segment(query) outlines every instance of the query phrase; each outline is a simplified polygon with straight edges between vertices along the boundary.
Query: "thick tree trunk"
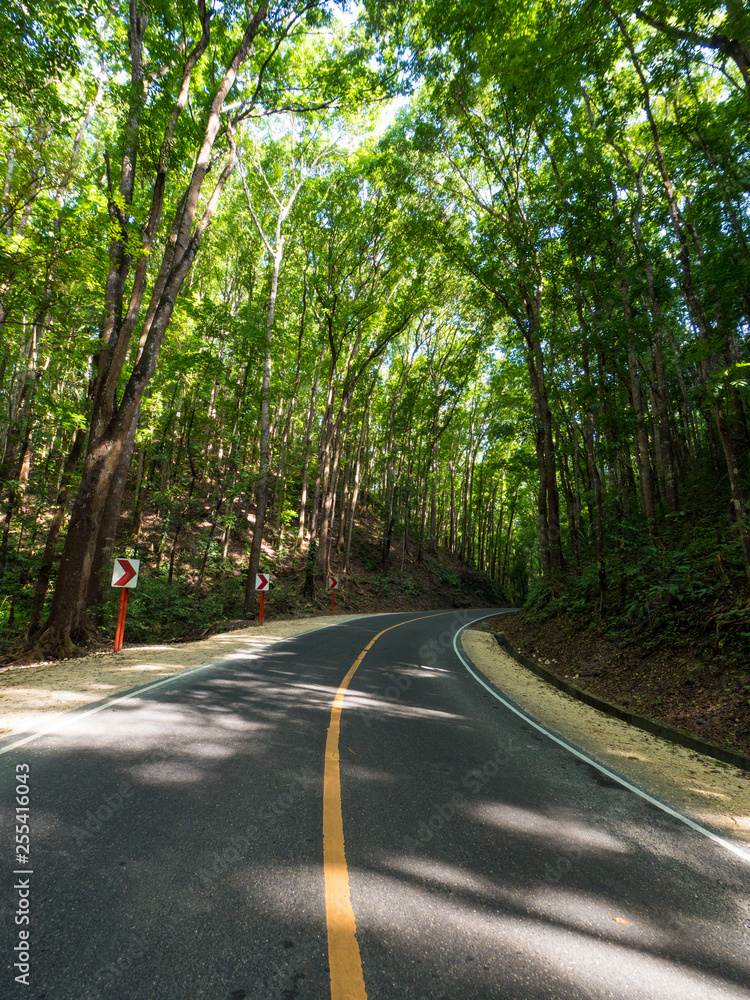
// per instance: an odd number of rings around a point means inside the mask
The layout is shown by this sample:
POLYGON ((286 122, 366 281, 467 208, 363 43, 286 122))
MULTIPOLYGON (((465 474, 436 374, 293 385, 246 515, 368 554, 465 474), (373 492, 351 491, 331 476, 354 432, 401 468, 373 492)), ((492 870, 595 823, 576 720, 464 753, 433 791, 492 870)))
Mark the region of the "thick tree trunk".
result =
POLYGON ((70 493, 70 480, 81 457, 85 440, 85 432, 79 428, 75 434, 71 448, 65 462, 57 499, 57 509, 50 523, 41 564, 38 571, 27 634, 29 640, 40 630, 43 608, 56 555, 57 544, 64 520, 70 493))
POLYGON ((76 644, 89 638, 91 633, 86 614, 89 583, 95 555, 98 534, 111 483, 119 464, 125 434, 115 432, 102 438, 88 454, 72 513, 61 560, 49 620, 38 642, 40 649, 64 656, 73 654, 76 644))
POLYGON ((124 443, 119 463, 108 494, 97 541, 89 590, 88 605, 95 608, 102 605, 106 599, 106 594, 109 584, 109 577, 113 562, 117 531, 119 526, 124 492, 129 472, 134 448, 137 425, 135 421, 124 443))

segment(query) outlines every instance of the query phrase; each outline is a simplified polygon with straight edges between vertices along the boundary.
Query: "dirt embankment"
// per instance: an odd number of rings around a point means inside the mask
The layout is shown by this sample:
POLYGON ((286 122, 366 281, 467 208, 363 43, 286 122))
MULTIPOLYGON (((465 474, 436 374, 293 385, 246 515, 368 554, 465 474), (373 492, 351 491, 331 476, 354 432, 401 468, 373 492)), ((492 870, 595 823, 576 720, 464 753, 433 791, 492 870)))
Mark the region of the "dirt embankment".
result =
POLYGON ((643 650, 632 637, 620 640, 605 639, 568 616, 562 615, 540 622, 529 623, 527 613, 519 612, 496 620, 487 627, 504 632, 514 648, 545 666, 550 672, 603 699, 728 748, 750 755, 750 663, 739 668, 699 659, 687 646, 651 652, 643 650))

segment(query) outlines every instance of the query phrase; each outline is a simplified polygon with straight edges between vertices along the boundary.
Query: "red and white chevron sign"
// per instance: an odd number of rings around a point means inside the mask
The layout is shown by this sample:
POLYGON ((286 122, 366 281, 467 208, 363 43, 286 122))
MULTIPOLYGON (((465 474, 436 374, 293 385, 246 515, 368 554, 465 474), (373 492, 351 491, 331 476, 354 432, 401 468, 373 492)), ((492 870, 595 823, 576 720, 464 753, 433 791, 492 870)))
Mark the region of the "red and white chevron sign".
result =
POLYGON ((262 592, 269 590, 271 581, 269 574, 258 573, 256 576, 255 590, 262 592))
POLYGON ((122 588, 133 589, 137 587, 140 563, 141 560, 121 558, 116 558, 114 568, 112 580, 112 586, 122 588))
POLYGON ((329 576, 328 581, 328 589, 333 590, 337 589, 339 585, 339 581, 337 577, 329 576))

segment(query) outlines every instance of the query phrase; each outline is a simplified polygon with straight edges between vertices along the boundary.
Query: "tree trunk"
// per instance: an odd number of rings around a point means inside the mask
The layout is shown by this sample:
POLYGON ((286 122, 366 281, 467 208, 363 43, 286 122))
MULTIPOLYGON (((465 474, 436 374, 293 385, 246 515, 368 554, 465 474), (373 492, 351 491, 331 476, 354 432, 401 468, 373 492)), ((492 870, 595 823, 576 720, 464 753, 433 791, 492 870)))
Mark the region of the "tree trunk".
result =
POLYGON ((109 573, 113 562, 117 531, 119 526, 123 497, 134 449, 137 425, 135 421, 124 443, 122 454, 111 486, 107 498, 97 541, 88 598, 89 607, 101 607, 106 599, 109 573))
POLYGON ((646 428, 645 411, 638 375, 638 367, 634 349, 631 345, 628 349, 628 367, 630 378, 630 388, 633 407, 636 419, 636 438, 641 487, 641 492, 649 533, 654 536, 656 532, 655 518, 656 514, 653 477, 651 467, 648 433, 646 428))
MULTIPOLYGON (((595 422, 593 410, 588 406, 584 415, 583 434, 587 468, 594 495, 594 529, 600 604, 601 609, 606 596, 607 586, 605 556, 605 539, 602 484, 596 459, 594 443, 595 437, 595 422)), ((587 345, 584 341, 583 350, 583 369, 586 382, 590 383, 590 376, 587 345)))
POLYGON ((40 630, 43 608, 56 553, 57 543, 63 524, 70 492, 70 480, 81 457, 86 436, 84 430, 78 429, 75 434, 70 451, 65 462, 62 478, 57 498, 57 509, 50 523, 41 564, 38 571, 27 634, 30 639, 40 630))
POLYGON ((361 461, 364 440, 367 432, 369 417, 370 402, 372 386, 366 403, 359 435, 354 470, 352 492, 349 508, 343 571, 345 575, 349 572, 350 557, 357 503, 359 494, 361 461))
POLYGON ((273 330, 279 275, 283 252, 283 240, 279 236, 274 256, 266 326, 265 355, 261 397, 260 430, 260 463, 256 491, 256 507, 255 522, 244 597, 244 617, 251 617, 255 615, 255 577, 258 572, 264 531, 268 496, 270 420, 270 383, 271 375, 273 330))
MULTIPOLYGON (((650 88, 634 43, 622 19, 605 0, 607 7, 617 23, 634 67, 641 82, 643 92, 644 108, 654 141, 654 150, 664 193, 667 201, 672 228, 678 243, 682 288, 693 320, 700 336, 706 346, 706 353, 700 360, 702 382, 706 385, 710 382, 712 372, 709 352, 712 348, 712 332, 697 294, 692 271, 691 246, 686 233, 691 235, 694 247, 700 255, 701 250, 695 241, 695 231, 686 224, 666 164, 660 135, 651 105, 650 88)), ((746 575, 750 581, 750 535, 748 527, 743 485, 738 469, 725 412, 722 401, 712 398, 711 407, 724 455, 732 491, 732 498, 743 555, 746 575)))

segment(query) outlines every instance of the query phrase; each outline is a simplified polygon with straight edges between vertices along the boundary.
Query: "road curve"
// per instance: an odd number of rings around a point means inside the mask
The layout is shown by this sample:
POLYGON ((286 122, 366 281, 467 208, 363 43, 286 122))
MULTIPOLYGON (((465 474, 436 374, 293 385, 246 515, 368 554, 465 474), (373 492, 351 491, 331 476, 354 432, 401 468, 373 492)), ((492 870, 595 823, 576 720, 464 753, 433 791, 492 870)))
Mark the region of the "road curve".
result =
POLYGON ((0 755, 3 881, 0 892, 3 967, 0 996, 58 1000, 455 1000, 720 1000, 750 1000, 748 864, 573 754, 504 706, 466 670, 452 646, 457 631, 493 610, 372 616, 287 640, 260 652, 168 683, 0 755), (28 776, 29 865, 24 866, 14 840, 18 778, 28 776), (29 986, 17 981, 26 954, 29 986))

